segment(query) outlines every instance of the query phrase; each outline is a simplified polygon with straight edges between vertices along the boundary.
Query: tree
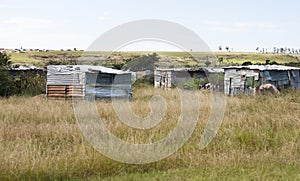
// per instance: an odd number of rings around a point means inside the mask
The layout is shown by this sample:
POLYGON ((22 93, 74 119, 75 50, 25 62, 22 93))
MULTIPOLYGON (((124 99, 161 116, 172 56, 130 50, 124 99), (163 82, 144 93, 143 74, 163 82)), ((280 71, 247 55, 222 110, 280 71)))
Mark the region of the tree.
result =
POLYGON ((211 63, 208 59, 206 62, 204 62, 206 66, 207 67, 212 64, 211 63))
POLYGON ((229 46, 226 46, 225 48, 228 53, 229 50, 229 46))
POLYGON ((11 61, 9 59, 11 58, 5 53, 1 53, 0 51, 0 66, 3 67, 7 67, 11 65, 11 61))
POLYGON ((274 55, 277 51, 277 47, 274 47, 273 49, 274 51, 274 55))
POLYGON ((223 57, 219 57, 218 60, 220 63, 223 62, 223 57))
POLYGON ((11 65, 11 62, 9 56, 5 53, 0 53, 0 96, 2 96, 6 97, 14 94, 15 88, 15 83, 11 75, 9 74, 8 69, 9 65, 11 65))

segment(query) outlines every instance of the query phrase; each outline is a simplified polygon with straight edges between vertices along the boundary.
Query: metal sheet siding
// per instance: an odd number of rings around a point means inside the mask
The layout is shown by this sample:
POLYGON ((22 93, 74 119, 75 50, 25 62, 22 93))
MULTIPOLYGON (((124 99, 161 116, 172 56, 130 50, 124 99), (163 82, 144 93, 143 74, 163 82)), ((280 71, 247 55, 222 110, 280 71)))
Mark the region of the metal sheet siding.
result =
POLYGON ((290 70, 291 85, 292 89, 293 88, 299 89, 300 87, 300 71, 298 70, 292 70, 291 72, 290 70))
POLYGON ((47 67, 47 92, 49 87, 49 85, 52 92, 51 95, 54 96, 59 95, 59 97, 65 97, 75 93, 77 94, 79 93, 83 96, 95 96, 96 98, 101 97, 121 97, 128 98, 132 96, 131 79, 131 73, 107 68, 99 66, 79 66, 81 65, 71 66, 62 65, 56 66, 52 65, 47 67), (77 85, 81 86, 81 89, 72 90, 68 91, 69 89, 65 86, 73 86, 77 85), (64 87, 58 87, 62 85, 64 87), (53 90, 58 89, 60 90, 53 90), (53 86, 59 86, 57 87, 53 86))
POLYGON ((101 85, 87 85, 86 88, 86 93, 85 91, 86 96, 92 96, 96 98, 130 98, 132 94, 131 85, 114 85, 108 86, 110 85, 105 86, 101 85))
POLYGON ((110 74, 104 74, 88 73, 87 72, 86 77, 85 96, 92 96, 96 98, 130 98, 132 95, 131 79, 131 75, 130 73, 124 74, 116 74, 118 75, 110 74))
POLYGON ((229 95, 241 94, 245 93, 246 94, 253 94, 254 92, 254 90, 245 87, 245 81, 247 77, 254 77, 254 80, 258 80, 259 78, 259 73, 254 70, 238 69, 225 69, 224 80, 224 90, 225 94, 229 95))
POLYGON ((47 76, 47 85, 77 85, 81 84, 79 73, 75 74, 51 74, 47 76))

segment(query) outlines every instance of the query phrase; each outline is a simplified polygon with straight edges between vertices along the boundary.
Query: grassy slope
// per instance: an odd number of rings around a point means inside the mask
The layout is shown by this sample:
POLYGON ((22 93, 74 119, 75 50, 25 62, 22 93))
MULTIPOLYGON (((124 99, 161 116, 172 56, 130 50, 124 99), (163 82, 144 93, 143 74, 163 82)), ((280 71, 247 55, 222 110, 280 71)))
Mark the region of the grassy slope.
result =
POLYGON ((60 56, 66 55, 67 56, 74 56, 78 57, 82 55, 82 52, 68 52, 56 51, 52 51, 50 52, 35 52, 17 53, 11 53, 9 54, 12 62, 13 64, 24 65, 34 65, 43 66, 46 62, 42 60, 44 59, 47 59, 47 57, 60 56))
MULTIPOLYGON (((199 140, 210 111, 211 94, 204 92, 198 93, 201 98, 201 112, 198 124, 192 136, 184 146, 168 158, 151 164, 137 165, 126 164, 114 161, 105 157, 87 143, 80 132, 73 114, 72 102, 66 101, 48 101, 40 98, 12 97, 8 99, 0 99, 0 180, 59 180, 63 179, 118 180, 197 180, 201 178, 219 180, 225 179, 248 180, 274 180, 278 179, 287 180, 299 180, 300 146, 300 124, 299 120, 300 112, 300 92, 296 92, 277 96, 257 96, 227 97, 227 105, 222 127, 210 145, 203 150, 199 149, 199 140)), ((118 137, 132 143, 146 143, 159 140, 167 135, 176 124, 180 111, 179 97, 176 90, 167 91, 143 87, 134 89, 134 97, 130 104, 137 115, 146 116, 149 112, 148 102, 152 95, 160 95, 166 98, 168 105, 168 112, 159 126, 147 131, 143 131, 129 128, 124 124, 120 124, 110 102, 96 102, 99 108, 99 115, 106 120, 107 127, 118 137)))
MULTIPOLYGON (((266 60, 274 61, 278 63, 300 62, 299 55, 287 55, 275 54, 241 53, 234 53, 220 52, 216 52, 215 54, 217 58, 223 58, 223 64, 241 64, 244 62, 249 61, 253 63, 265 63, 266 60)), ((79 57, 84 54, 86 56, 97 56, 105 54, 106 56, 109 52, 96 53, 98 52, 68 52, 54 51, 52 52, 37 52, 19 53, 15 53, 11 54, 11 60, 13 64, 26 65, 38 65, 42 66, 45 65, 46 61, 50 60, 54 57, 60 57, 64 56, 69 57, 79 57)), ((194 62, 190 62, 189 57, 192 57, 188 53, 184 52, 156 52, 161 56, 167 56, 174 60, 175 60, 174 64, 185 65, 183 64, 190 65, 194 65, 194 62)), ((123 57, 124 59, 128 59, 137 56, 150 53, 152 52, 113 52, 115 56, 123 57)), ((202 53, 195 53, 196 56, 202 53)))
POLYGON ((248 53, 218 53, 216 54, 218 58, 223 57, 224 61, 224 62, 232 64, 241 64, 241 63, 249 61, 253 63, 265 63, 266 60, 274 61, 282 64, 290 62, 299 62, 299 60, 300 60, 298 55, 286 55, 274 54, 248 53))

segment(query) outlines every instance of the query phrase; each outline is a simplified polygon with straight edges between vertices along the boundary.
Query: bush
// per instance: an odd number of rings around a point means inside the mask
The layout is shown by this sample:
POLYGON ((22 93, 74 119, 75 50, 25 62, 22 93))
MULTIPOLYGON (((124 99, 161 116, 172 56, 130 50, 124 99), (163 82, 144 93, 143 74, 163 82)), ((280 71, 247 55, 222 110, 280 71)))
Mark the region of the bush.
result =
POLYGON ((7 97, 15 94, 16 92, 16 87, 15 82, 11 76, 10 75, 8 71, 5 67, 0 67, 0 97, 7 97))
POLYGON ((252 65, 252 62, 248 61, 244 62, 243 61, 242 66, 244 66, 252 65))
POLYGON ((276 61, 272 61, 271 63, 270 61, 270 65, 279 65, 276 61))
POLYGON ((32 96, 45 93, 46 81, 46 73, 28 72, 24 72, 14 76, 15 89, 16 88, 15 94, 20 95, 27 95, 32 96))
POLYGON ((151 87, 155 86, 153 84, 154 80, 154 76, 150 76, 150 78, 145 78, 145 77, 137 79, 133 84, 133 88, 140 88, 144 87, 143 88, 151 87))
POLYGON ((197 79, 189 79, 187 80, 182 81, 179 83, 179 87, 185 89, 191 90, 195 89, 199 89, 201 85, 199 80, 197 79))
POLYGON ((1 53, 0 51, 0 66, 2 67, 6 67, 10 66, 11 62, 9 59, 11 58, 5 53, 1 53))
POLYGON ((40 73, 34 71, 32 73, 31 71, 21 72, 22 71, 15 73, 9 72, 9 68, 11 63, 9 60, 9 56, 8 56, 4 53, 0 53, 0 97, 6 97, 14 95, 35 95, 45 93, 46 81, 46 72, 40 73))
POLYGON ((8 60, 10 59, 8 55, 4 53, 0 53, 0 96, 2 97, 6 97, 14 94, 15 88, 14 80, 13 80, 8 71, 8 69, 7 67, 12 63, 8 60))

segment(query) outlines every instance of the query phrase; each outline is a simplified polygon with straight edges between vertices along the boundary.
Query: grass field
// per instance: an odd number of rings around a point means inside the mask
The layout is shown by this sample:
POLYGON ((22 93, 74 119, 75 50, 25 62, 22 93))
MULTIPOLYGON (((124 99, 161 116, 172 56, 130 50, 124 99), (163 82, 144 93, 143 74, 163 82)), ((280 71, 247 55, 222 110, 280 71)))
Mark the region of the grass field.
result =
MULTIPOLYGON (((169 157, 154 163, 139 165, 121 163, 110 159, 104 156, 87 143, 76 124, 71 101, 47 100, 41 97, 11 97, 7 99, 0 99, 0 180, 60 180, 64 179, 77 180, 222 180, 300 180, 300 169, 300 92, 291 92, 278 96, 272 95, 227 97, 227 106, 222 126, 214 140, 203 150, 199 149, 199 141, 210 112, 210 105, 211 93, 198 91, 201 101, 199 101, 201 114, 196 128, 193 134, 183 147, 169 157)), ((176 90, 164 91, 165 90, 139 87, 134 89, 133 99, 130 103, 133 110, 137 115, 144 116, 148 115, 150 110, 148 104, 151 96, 157 94, 163 96, 166 100, 168 107, 166 115, 159 126, 145 131, 128 128, 118 120, 110 101, 97 101, 98 113, 105 121, 106 125, 114 134, 122 139, 132 143, 148 143, 163 138, 175 127, 180 111, 180 103, 179 96, 176 90)))
POLYGON ((231 64, 241 64, 248 61, 253 63, 254 64, 259 64, 259 63, 263 64, 267 61, 265 60, 270 60, 270 62, 273 62, 274 61, 280 64, 283 64, 291 62, 299 62, 300 60, 300 56, 298 55, 294 55, 274 54, 270 53, 266 54, 258 53, 218 53, 216 54, 218 58, 222 57, 226 63, 231 64))
MULTIPOLYGON (((10 54, 12 63, 16 65, 32 65, 43 66, 47 64, 47 62, 53 60, 62 61, 65 59, 75 59, 83 55, 87 57, 97 58, 97 57, 105 55, 109 55, 109 52, 93 52, 71 51, 53 51, 49 52, 36 52, 18 53, 14 53, 10 54)), ((277 54, 267 53, 269 54, 254 53, 228 52, 215 52, 209 55, 215 55, 215 61, 218 61, 219 59, 223 59, 222 64, 225 65, 240 65, 244 62, 251 62, 255 64, 265 64, 266 60, 270 60, 270 62, 276 62, 282 64, 290 63, 291 62, 299 64, 300 60, 299 55, 277 54)), ((172 64, 178 64, 181 66, 194 66, 195 62, 191 61, 191 55, 187 52, 156 52, 159 56, 164 57, 168 57, 172 60, 172 64)), ((129 59, 133 59, 136 57, 155 52, 114 52, 110 57, 112 62, 124 63, 124 60, 129 59)), ((192 52, 195 57, 203 55, 203 53, 198 52, 192 52)), ((162 62, 162 66, 163 64, 166 62, 162 62)))

